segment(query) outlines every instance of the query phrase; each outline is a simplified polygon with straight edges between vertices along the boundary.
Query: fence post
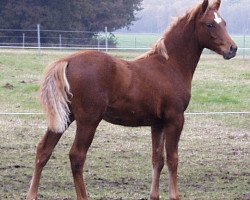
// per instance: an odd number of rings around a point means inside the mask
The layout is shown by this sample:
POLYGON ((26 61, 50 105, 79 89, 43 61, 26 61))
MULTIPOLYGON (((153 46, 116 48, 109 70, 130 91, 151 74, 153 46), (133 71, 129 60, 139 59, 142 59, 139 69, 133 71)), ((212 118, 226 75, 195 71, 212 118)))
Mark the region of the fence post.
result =
POLYGON ((243 59, 245 62, 245 56, 246 50, 245 52, 246 48, 246 32, 244 28, 244 32, 243 35, 244 33, 243 38, 243 59))
POLYGON ((62 45, 62 38, 60 33, 59 36, 59 47, 61 51, 62 45))
POLYGON ((107 53, 108 49, 108 36, 107 27, 105 27, 105 50, 107 53))
POLYGON ((22 44, 23 49, 25 46, 25 33, 22 33, 22 39, 23 37, 22 44))
POLYGON ((38 42, 37 40, 38 44, 38 49, 39 55, 41 53, 41 49, 40 36, 40 24, 37 24, 37 36, 38 42))
POLYGON ((98 34, 97 39, 97 46, 99 52, 100 50, 100 39, 98 34))

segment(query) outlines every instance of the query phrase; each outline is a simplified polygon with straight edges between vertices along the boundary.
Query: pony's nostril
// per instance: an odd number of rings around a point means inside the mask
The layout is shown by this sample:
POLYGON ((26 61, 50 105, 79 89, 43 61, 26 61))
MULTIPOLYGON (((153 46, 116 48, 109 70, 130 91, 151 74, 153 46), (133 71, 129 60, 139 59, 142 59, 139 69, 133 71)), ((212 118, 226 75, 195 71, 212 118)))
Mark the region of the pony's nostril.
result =
POLYGON ((234 53, 237 51, 237 46, 235 45, 231 45, 230 47, 230 51, 234 53))

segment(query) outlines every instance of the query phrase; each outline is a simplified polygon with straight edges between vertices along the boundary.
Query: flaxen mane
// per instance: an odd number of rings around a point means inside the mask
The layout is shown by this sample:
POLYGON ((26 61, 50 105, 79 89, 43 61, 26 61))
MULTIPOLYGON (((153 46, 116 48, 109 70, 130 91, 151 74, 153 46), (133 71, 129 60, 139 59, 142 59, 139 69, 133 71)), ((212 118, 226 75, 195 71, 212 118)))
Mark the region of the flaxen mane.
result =
POLYGON ((169 57, 168 56, 167 50, 164 42, 164 38, 160 38, 150 51, 147 52, 143 54, 136 58, 137 59, 142 59, 150 56, 156 54, 158 54, 162 56, 163 56, 167 61, 169 57))
POLYGON ((138 59, 142 59, 150 56, 156 54, 163 56, 167 61, 169 57, 167 51, 167 50, 164 39, 167 34, 182 20, 186 20, 187 22, 188 23, 193 20, 194 20, 198 12, 199 12, 200 6, 197 6, 197 7, 189 11, 184 15, 180 17, 174 19, 173 21, 167 30, 164 34, 164 37, 160 38, 152 48, 147 52, 135 58, 138 59))

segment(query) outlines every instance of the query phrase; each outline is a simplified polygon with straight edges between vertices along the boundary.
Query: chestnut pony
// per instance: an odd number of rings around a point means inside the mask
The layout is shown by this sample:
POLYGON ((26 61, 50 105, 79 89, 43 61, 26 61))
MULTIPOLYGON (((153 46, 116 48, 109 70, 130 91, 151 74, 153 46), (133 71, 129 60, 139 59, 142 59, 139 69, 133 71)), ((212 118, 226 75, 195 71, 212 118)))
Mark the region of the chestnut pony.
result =
POLYGON ((77 127, 75 138, 69 154, 75 187, 78 200, 87 200, 88 196, 83 178, 83 168, 88 150, 94 137, 96 129, 102 119, 108 122, 115 124, 134 127, 139 126, 151 126, 152 142, 152 181, 150 199, 159 199, 159 184, 160 174, 164 164, 164 148, 166 152, 166 161, 169 173, 169 185, 170 199, 180 199, 177 187, 178 143, 184 123, 184 113, 189 103, 191 95, 191 86, 192 78, 203 49, 208 48, 220 54, 226 59, 230 59, 236 55, 237 47, 226 31, 226 24, 218 12, 221 1, 217 0, 209 5, 209 0, 204 0, 201 4, 189 11, 183 17, 179 18, 149 52, 132 61, 124 61, 101 52, 87 51, 75 54, 49 65, 48 69, 41 87, 41 102, 48 119, 48 128, 44 137, 38 145, 36 155, 35 168, 27 198, 28 200, 37 199, 39 182, 43 168, 49 159, 55 146, 68 126, 75 120, 77 127))

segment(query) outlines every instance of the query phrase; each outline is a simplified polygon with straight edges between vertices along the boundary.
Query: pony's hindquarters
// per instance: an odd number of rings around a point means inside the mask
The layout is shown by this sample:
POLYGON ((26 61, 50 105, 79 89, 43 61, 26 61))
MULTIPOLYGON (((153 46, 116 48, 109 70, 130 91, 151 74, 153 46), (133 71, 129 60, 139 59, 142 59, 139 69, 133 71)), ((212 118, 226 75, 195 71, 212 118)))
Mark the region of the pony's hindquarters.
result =
POLYGON ((65 131, 67 127, 69 122, 69 117, 70 111, 68 103, 70 103, 69 96, 73 96, 70 92, 70 87, 66 75, 66 70, 69 63, 65 60, 60 60, 49 65, 47 69, 46 73, 41 86, 40 97, 40 101, 43 109, 47 117, 49 130, 57 133, 61 133, 65 131))

